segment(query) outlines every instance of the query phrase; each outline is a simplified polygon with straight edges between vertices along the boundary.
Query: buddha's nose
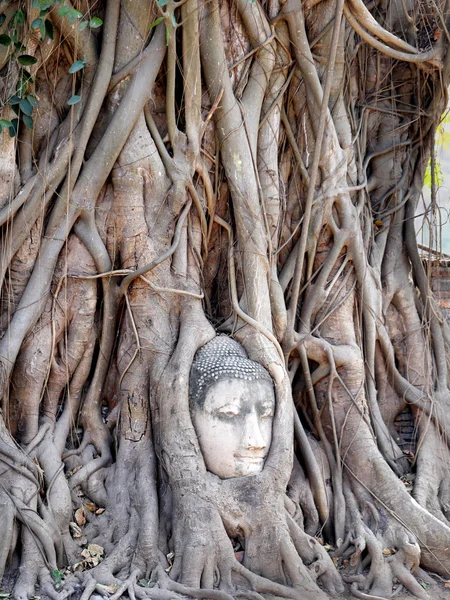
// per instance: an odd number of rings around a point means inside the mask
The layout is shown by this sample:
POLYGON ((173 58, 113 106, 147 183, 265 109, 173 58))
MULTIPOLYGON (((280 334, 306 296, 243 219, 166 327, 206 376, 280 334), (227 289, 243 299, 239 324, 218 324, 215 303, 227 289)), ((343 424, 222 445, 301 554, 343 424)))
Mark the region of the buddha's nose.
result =
POLYGON ((243 440, 243 444, 245 449, 250 450, 262 450, 266 448, 266 443, 260 429, 259 420, 255 412, 251 411, 245 418, 245 422, 243 440))

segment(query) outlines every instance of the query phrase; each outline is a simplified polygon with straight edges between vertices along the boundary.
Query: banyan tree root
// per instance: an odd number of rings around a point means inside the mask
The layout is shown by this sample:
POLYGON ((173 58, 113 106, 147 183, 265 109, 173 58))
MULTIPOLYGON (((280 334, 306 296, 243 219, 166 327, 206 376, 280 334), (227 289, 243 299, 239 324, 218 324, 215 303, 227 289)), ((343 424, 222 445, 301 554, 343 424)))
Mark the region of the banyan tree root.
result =
MULTIPOLYGON (((302 598, 321 600, 343 592, 340 566, 353 595, 366 600, 394 597, 402 586, 418 598, 428 598, 418 563, 447 577, 450 564, 447 409, 449 402, 447 357, 449 332, 431 296, 413 225, 425 169, 434 152, 431 140, 446 99, 449 69, 441 63, 448 40, 443 3, 377 5, 375 11, 359 2, 239 1, 119 2, 113 0, 49 6, 39 15, 35 3, 0 3, 1 31, 15 43, 0 53, 3 118, 14 118, 10 108, 18 105, 17 126, 2 124, 0 162, 1 288, 0 393, 0 578, 11 565, 20 565, 12 599, 25 600, 39 592, 56 600, 72 595, 167 599, 174 598, 302 598), (216 335, 211 323, 232 335, 272 377, 276 398, 270 446, 261 474, 221 479, 207 470, 189 411, 189 376, 196 351, 216 335), (416 442, 405 455, 394 422, 409 402, 416 442), (412 461, 416 470, 415 503, 398 477, 410 474, 412 461), (30 64, 30 80, 15 58, 22 36, 30 64), (101 548, 94 568, 81 554, 91 543, 101 548)), ((437 205, 435 178, 432 174, 433 207, 437 205)))

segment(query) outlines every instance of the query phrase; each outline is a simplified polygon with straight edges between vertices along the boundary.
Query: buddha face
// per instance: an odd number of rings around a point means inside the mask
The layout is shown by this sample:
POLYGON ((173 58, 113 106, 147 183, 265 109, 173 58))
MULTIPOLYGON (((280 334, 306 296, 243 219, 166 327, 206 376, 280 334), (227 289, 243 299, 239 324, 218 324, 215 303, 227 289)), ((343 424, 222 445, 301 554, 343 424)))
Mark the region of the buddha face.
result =
POLYGON ((207 390, 203 406, 195 403, 191 410, 193 424, 197 434, 201 450, 208 470, 223 479, 252 475, 261 472, 270 447, 275 401, 273 386, 268 380, 246 380, 234 378, 224 378, 216 382, 207 390))

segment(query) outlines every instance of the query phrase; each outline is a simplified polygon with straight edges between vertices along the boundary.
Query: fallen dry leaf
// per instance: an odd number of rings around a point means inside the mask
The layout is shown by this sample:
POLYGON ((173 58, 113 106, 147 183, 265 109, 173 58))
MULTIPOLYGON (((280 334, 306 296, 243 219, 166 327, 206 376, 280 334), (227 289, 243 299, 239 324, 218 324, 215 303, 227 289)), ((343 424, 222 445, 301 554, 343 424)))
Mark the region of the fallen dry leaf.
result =
POLYGON ((76 512, 75 513, 75 518, 76 522, 79 526, 83 526, 86 522, 86 520, 83 506, 79 508, 78 508, 76 512))
POLYGON ((104 513, 105 512, 105 508, 100 508, 95 511, 95 512, 96 515, 100 515, 104 513))
POLYGON ((84 505, 90 512, 94 513, 96 511, 96 507, 95 504, 91 503, 87 503, 84 505))
POLYGON ((87 549, 92 555, 96 554, 100 556, 103 556, 104 552, 104 548, 96 544, 89 544, 87 549))

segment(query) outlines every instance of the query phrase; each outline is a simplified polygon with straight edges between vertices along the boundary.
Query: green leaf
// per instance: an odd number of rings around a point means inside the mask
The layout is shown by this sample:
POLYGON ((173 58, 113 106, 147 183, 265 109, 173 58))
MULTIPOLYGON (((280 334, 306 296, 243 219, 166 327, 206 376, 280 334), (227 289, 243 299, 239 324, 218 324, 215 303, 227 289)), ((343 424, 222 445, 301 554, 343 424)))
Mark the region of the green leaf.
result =
POLYGON ((21 10, 17 10, 13 18, 13 22, 19 26, 23 25, 23 24, 25 21, 25 15, 23 11, 21 10))
POLYGON ((20 74, 21 78, 25 81, 28 82, 33 83, 33 79, 30 73, 25 69, 21 69, 20 74))
POLYGON ((79 11, 75 9, 70 9, 67 14, 68 21, 71 23, 74 23, 79 19, 83 17, 83 14, 79 11))
POLYGON ((19 121, 18 118, 14 118, 11 122, 11 126, 9 128, 9 132, 11 139, 13 136, 14 138, 17 133, 18 129, 18 125, 19 121))
POLYGON ((167 5, 169 1, 170 0, 158 0, 157 4, 161 7, 167 5))
POLYGON ((39 28, 42 21, 42 19, 40 18, 35 18, 31 24, 31 28, 33 29, 37 29, 39 28))
POLYGON ((64 574, 57 569, 53 569, 51 572, 51 575, 56 584, 60 584, 64 577, 64 574))
POLYGON ((88 21, 81 21, 78 26, 78 29, 80 32, 84 30, 88 25, 89 24, 88 21))
POLYGON ((149 29, 153 29, 151 28, 155 27, 164 20, 164 17, 159 17, 150 25, 149 29))
MULTIPOLYGON (((11 127, 12 125, 11 121, 5 119, 1 119, 0 122, 0 126, 5 127, 11 127)), ((0 594, 0 598, 2 597, 0 594)))
POLYGON ((8 35, 4 34, 1 34, 0 37, 0 45, 8 46, 10 45, 12 40, 11 39, 8 35))
POLYGON ((28 128, 32 130, 33 128, 33 120, 30 116, 26 115, 23 115, 23 119, 24 123, 28 128))
POLYGON ((25 47, 20 41, 14 40, 14 45, 16 49, 20 52, 22 52, 26 51, 26 49, 25 47))
POLYGON ((28 94, 27 99, 32 106, 36 108, 39 107, 39 101, 36 97, 32 95, 29 95, 28 94))
POLYGON ((32 65, 36 63, 37 63, 37 59, 35 57, 28 55, 25 54, 20 56, 17 59, 19 63, 20 64, 24 66, 32 65))
POLYGON ((81 101, 81 97, 78 95, 74 95, 68 100, 67 104, 71 106, 72 105, 74 105, 80 102, 81 101))
POLYGON ((92 29, 94 29, 100 27, 103 25, 103 20, 97 17, 94 17, 90 20, 89 25, 92 29))
POLYGON ((53 3, 53 0, 34 0, 33 2, 33 6, 34 6, 41 9, 41 10, 45 10, 50 9, 53 3))
POLYGON ((43 21, 41 21, 40 26, 40 32, 42 40, 45 40, 46 35, 46 31, 45 22, 43 21))
POLYGON ((68 71, 71 74, 75 73, 83 69, 86 63, 86 60, 77 60, 71 65, 68 71))
POLYGON ((22 99, 19 105, 20 106, 20 110, 26 115, 31 116, 33 111, 33 108, 30 102, 25 98, 23 99, 22 99))
POLYGON ((59 9, 58 14, 61 18, 62 17, 66 16, 70 11, 71 10, 70 8, 66 6, 63 6, 59 9))
MULTIPOLYGON (((443 175, 441 166, 438 160, 435 159, 434 180, 436 187, 440 187, 443 183, 443 175)), ((424 187, 431 189, 432 185, 431 157, 430 157, 426 170, 424 180, 424 187)))
POLYGON ((8 99, 8 105, 13 106, 19 104, 20 104, 21 100, 17 95, 10 96, 12 97, 8 99))
POLYGON ((48 36, 52 41, 54 38, 54 30, 53 25, 51 21, 47 19, 46 21, 45 19, 45 29, 48 36))
MULTIPOLYGON (((5 14, 1 14, 0 17, 0 26, 1 26, 5 23, 6 19, 6 15, 5 14)), ((1 599, 1 594, 0 597, 1 599)))

